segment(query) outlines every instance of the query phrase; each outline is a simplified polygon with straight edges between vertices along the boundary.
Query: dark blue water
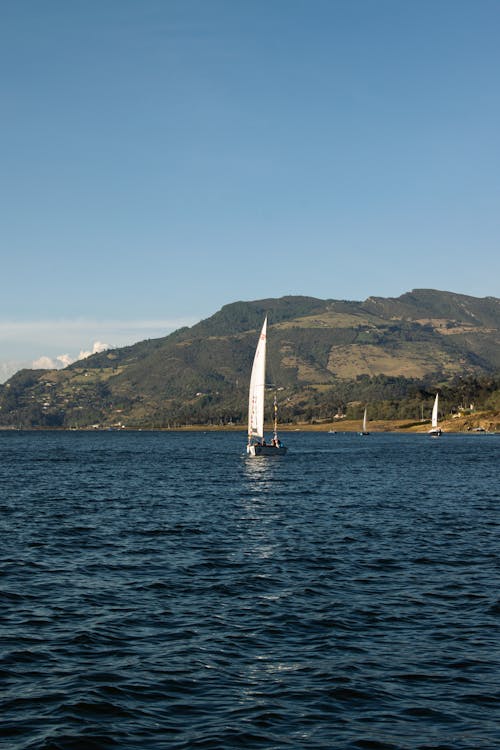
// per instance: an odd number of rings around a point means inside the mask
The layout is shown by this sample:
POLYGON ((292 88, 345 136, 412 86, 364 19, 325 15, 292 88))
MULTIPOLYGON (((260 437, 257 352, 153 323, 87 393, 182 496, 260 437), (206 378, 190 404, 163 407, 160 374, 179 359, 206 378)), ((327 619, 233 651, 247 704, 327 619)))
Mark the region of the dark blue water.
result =
POLYGON ((500 437, 484 435, 445 436, 437 440, 425 436, 288 434, 289 456, 272 459, 245 459, 243 435, 231 433, 32 433, 0 432, 0 635, 0 746, 10 750, 195 748, 432 749, 500 748, 500 598, 499 475, 500 437))

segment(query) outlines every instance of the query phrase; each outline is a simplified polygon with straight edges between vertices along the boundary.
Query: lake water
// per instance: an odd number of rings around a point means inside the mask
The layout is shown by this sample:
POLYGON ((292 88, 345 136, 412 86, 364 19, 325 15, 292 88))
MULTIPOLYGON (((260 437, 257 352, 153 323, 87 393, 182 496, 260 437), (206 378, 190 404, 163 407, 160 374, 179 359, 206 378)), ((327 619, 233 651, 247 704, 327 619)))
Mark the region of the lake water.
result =
POLYGON ((423 435, 284 433, 290 452, 285 458, 246 459, 243 433, 4 432, 0 434, 0 636, 0 747, 16 750, 122 748, 127 750, 260 748, 449 750, 500 748, 500 576, 499 473, 500 435, 446 435, 436 440, 423 435))

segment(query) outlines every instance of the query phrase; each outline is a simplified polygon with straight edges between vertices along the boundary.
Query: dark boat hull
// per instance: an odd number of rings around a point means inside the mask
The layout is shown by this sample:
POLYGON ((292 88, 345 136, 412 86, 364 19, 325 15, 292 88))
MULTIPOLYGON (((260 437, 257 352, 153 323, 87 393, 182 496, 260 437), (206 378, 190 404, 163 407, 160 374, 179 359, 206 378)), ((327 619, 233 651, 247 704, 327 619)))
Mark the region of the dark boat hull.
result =
POLYGON ((252 444, 247 447, 247 452, 249 456, 265 456, 269 457, 276 456, 281 456, 286 454, 287 450, 285 446, 260 445, 252 444))

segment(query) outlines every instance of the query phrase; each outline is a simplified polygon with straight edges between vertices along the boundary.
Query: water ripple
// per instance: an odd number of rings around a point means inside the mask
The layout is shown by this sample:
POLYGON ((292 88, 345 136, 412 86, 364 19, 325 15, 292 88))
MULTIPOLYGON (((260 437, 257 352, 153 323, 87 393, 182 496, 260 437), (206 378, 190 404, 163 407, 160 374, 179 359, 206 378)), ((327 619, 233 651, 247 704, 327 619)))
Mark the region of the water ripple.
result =
POLYGON ((351 435, 290 434, 290 455, 283 461, 252 461, 242 457, 243 436, 219 433, 8 433, 0 433, 2 545, 0 551, 1 698, 0 745, 12 750, 183 749, 286 748, 392 750, 493 750, 500 746, 498 620, 500 612, 497 473, 499 441, 446 435, 438 445, 424 436, 373 435, 362 441, 351 435))

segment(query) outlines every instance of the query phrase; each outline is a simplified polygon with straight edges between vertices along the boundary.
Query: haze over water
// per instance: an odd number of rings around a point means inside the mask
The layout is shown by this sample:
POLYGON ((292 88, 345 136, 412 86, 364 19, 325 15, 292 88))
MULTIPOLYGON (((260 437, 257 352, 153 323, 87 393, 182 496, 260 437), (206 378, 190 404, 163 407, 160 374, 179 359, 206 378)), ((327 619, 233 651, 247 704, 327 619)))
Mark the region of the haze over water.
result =
POLYGON ((0 432, 1 614, 3 645, 1 659, 0 746, 10 750, 196 748, 260 748, 451 750, 500 747, 498 630, 500 614, 498 435, 446 435, 437 440, 424 435, 285 434, 290 453, 284 459, 246 459, 243 433, 0 432))

